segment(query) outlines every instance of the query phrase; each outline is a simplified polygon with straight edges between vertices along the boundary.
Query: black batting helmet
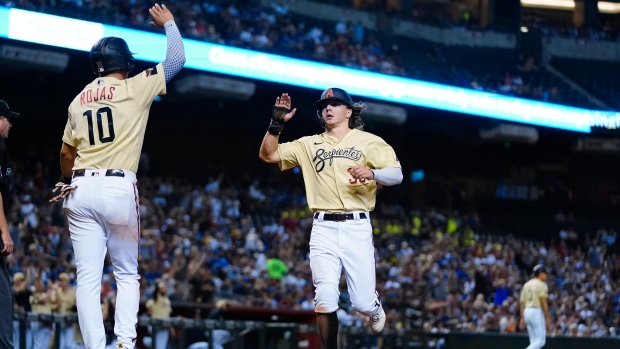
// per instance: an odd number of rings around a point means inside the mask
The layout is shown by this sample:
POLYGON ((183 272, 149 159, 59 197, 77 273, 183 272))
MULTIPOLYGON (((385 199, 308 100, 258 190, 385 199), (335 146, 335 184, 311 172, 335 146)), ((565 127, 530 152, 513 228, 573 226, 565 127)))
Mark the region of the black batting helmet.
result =
POLYGON ((538 264, 533 268, 533 272, 535 276, 537 276, 542 273, 550 274, 549 273, 549 271, 547 267, 546 267, 542 264, 538 264))
POLYGON ((129 49, 127 43, 122 38, 116 37, 104 37, 95 43, 91 49, 90 56, 91 65, 94 74, 98 75, 101 74, 116 70, 123 70, 129 72, 133 71, 135 64, 135 59, 133 58, 133 54, 129 49))
POLYGON ((354 128, 363 129, 364 123, 360 117, 361 112, 366 108, 366 105, 362 103, 354 103, 347 91, 339 88, 329 88, 321 93, 321 99, 315 103, 319 120, 322 127, 325 127, 325 122, 322 117, 321 113, 325 101, 336 101, 344 104, 353 111, 351 116, 349 119, 349 128, 354 129, 354 128))

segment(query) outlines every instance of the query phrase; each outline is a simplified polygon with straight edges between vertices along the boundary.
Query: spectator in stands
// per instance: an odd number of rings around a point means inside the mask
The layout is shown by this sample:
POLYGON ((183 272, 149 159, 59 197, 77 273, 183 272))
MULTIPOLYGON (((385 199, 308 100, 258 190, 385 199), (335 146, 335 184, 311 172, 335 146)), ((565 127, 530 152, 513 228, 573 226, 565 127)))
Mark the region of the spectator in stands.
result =
MULTIPOLYGON (((59 284, 55 291, 53 298, 52 296, 54 302, 53 309, 57 313, 66 315, 69 314, 77 314, 76 301, 76 295, 75 288, 69 285, 69 274, 65 273, 62 273, 58 275, 59 284)), ((60 349, 73 349, 73 344, 75 341, 76 326, 78 332, 80 327, 76 324, 66 324, 63 324, 64 326, 61 331, 60 344, 60 349)))
MULTIPOLYGON (((170 300, 167 295, 167 286, 165 282, 159 280, 153 298, 146 302, 147 314, 153 318, 164 319, 169 318, 172 313, 172 309, 170 300)), ((166 349, 168 346, 168 341, 170 333, 170 328, 165 327, 161 328, 154 328, 150 330, 155 339, 155 347, 152 349, 166 349)))
MULTIPOLYGON (((28 281, 31 277, 26 277, 23 272, 18 272, 13 275, 13 288, 14 310, 20 319, 24 319, 22 323, 24 327, 28 327, 26 330, 26 342, 21 341, 20 334, 20 320, 14 320, 14 349, 29 348, 32 342, 32 332, 25 320, 25 314, 32 311, 30 300, 32 293, 28 286, 28 281)), ((28 274, 30 274, 30 270, 28 270, 28 274)))
POLYGON ((288 272, 288 268, 283 261, 279 259, 276 252, 270 251, 268 254, 272 257, 267 260, 267 270, 269 278, 279 280, 288 272))
MULTIPOLYGON (((206 319, 223 321, 225 312, 228 310, 229 305, 228 301, 224 300, 218 300, 215 305, 215 307, 208 315, 206 319)), ((214 349, 224 349, 223 345, 232 337, 229 331, 221 329, 213 330, 213 345, 214 349)))
MULTIPOLYGON (((53 293, 47 290, 43 281, 40 277, 37 277, 34 282, 34 291, 30 299, 30 303, 32 308, 32 312, 36 314, 52 314, 52 305, 54 301, 52 297, 53 293)), ((35 321, 30 324, 33 332, 33 343, 32 345, 34 349, 48 349, 52 336, 51 324, 44 321, 35 321)))
MULTIPOLYGON (((387 204, 376 209, 375 236, 378 287, 388 315, 397 310, 388 324, 409 329, 417 318, 404 315, 427 308, 429 328, 469 331, 495 331, 516 332, 518 305, 515 299, 533 262, 542 261, 554 270, 549 279, 550 301, 556 335, 588 335, 585 327, 580 333, 578 326, 583 322, 593 337, 617 335, 615 331, 605 329, 620 326, 619 257, 611 254, 602 236, 596 238, 598 266, 591 265, 590 245, 570 246, 562 242, 548 244, 509 235, 482 235, 475 216, 441 214, 438 210, 418 211, 419 222, 402 207, 387 204), (433 281, 428 303, 420 304, 424 290, 418 287, 426 280, 433 281), (500 304, 501 294, 502 285, 508 288, 507 297, 500 304), (409 239, 414 229, 418 231, 417 239, 409 239), (486 293, 476 288, 486 284, 486 293), (479 292, 482 299, 476 302, 479 292)), ((303 302, 311 303, 313 291, 307 264, 307 249, 308 217, 303 217, 294 193, 300 191, 281 182, 276 192, 266 179, 242 181, 224 179, 207 200, 206 182, 180 186, 180 181, 170 177, 152 178, 144 175, 139 182, 143 215, 142 238, 150 251, 141 256, 140 272, 144 283, 145 302, 152 297, 159 279, 173 278, 174 286, 165 281, 171 293, 186 282, 187 297, 178 300, 198 300, 202 306, 212 304, 215 298, 230 297, 245 305, 263 307, 300 308, 303 302), (271 279, 265 268, 267 261, 264 250, 278 251, 278 259, 288 270, 281 279, 271 279), (238 194, 239 217, 227 218, 226 200, 234 201, 231 191, 238 194), (248 281, 252 291, 245 297, 232 292, 248 281), (236 247, 233 237, 238 235, 241 231, 241 249, 236 247), (246 248, 245 236, 250 236, 252 250, 246 248), (212 204, 219 201, 223 207, 214 212, 212 204), (204 195, 205 201, 190 199, 204 195), (167 234, 169 227, 175 231, 174 235, 167 234), (283 211, 291 213, 282 218, 283 211), (156 196, 166 200, 155 201, 156 196)), ((37 211, 38 228, 33 228, 19 220, 18 213, 23 202, 18 202, 7 215, 21 237, 21 246, 17 247, 10 265, 17 310, 30 311, 28 287, 36 274, 51 283, 62 271, 71 275, 72 249, 64 220, 50 219, 60 207, 46 202, 47 187, 27 184, 36 182, 26 173, 37 173, 23 163, 22 175, 16 178, 15 194, 21 197, 28 192, 37 211), (41 261, 47 258, 58 259, 57 265, 41 261)), ((114 280, 106 275, 102 296, 102 306, 109 314, 106 329, 113 327, 114 295, 114 280)), ((57 165, 32 158, 28 163, 42 162, 43 173, 55 173, 50 168, 57 165)), ((46 178, 45 182, 54 182, 54 178, 46 178)))

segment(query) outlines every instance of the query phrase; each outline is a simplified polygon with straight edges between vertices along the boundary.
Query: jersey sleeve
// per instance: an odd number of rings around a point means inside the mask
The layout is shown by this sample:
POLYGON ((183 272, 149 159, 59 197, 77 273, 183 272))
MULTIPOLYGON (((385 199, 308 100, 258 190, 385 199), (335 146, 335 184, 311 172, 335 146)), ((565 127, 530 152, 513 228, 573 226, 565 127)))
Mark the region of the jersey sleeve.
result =
POLYGON ((548 298, 548 286, 547 284, 543 284, 541 288, 540 286, 539 293, 539 298, 548 298))
POLYGON ((149 299, 146 303, 145 306, 148 310, 150 308, 154 305, 154 301, 153 299, 149 299))
POLYGON ((380 138, 370 144, 369 144, 366 156, 367 162, 368 167, 372 169, 382 169, 388 167, 394 167, 401 168, 400 163, 392 147, 386 143, 383 139, 380 138))
POLYGON ((69 112, 62 139, 64 143, 76 147, 77 145, 75 140, 74 133, 73 121, 70 113, 69 112))
POLYGON ((304 148, 302 140, 296 140, 292 142, 283 143, 278 145, 278 152, 281 160, 279 166, 282 171, 298 166, 300 162, 300 158, 303 153, 304 148))
POLYGON ((161 63, 153 68, 148 69, 133 77, 128 80, 130 96, 136 101, 136 103, 145 109, 149 108, 156 96, 166 94, 166 84, 163 66, 161 63))

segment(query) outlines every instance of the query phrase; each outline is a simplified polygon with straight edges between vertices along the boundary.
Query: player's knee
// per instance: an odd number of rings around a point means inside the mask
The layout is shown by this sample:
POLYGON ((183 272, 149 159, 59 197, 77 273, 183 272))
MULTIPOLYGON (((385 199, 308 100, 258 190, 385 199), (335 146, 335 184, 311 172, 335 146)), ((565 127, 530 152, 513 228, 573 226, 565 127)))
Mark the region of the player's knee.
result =
POLYGON ((546 339, 545 338, 541 338, 539 339, 538 340, 538 348, 542 348, 546 343, 546 339))
POLYGON ((315 290, 315 312, 320 313, 330 313, 334 312, 338 310, 339 291, 336 284, 323 283, 318 285, 315 290))
POLYGON ((375 293, 365 295, 361 297, 357 295, 354 297, 352 294, 351 300, 351 304, 354 309, 360 313, 369 316, 375 314, 380 306, 378 299, 375 293))
POLYGON ((135 281, 139 280, 140 277, 137 271, 138 270, 128 269, 119 268, 114 271, 114 275, 116 280, 127 281, 135 281))

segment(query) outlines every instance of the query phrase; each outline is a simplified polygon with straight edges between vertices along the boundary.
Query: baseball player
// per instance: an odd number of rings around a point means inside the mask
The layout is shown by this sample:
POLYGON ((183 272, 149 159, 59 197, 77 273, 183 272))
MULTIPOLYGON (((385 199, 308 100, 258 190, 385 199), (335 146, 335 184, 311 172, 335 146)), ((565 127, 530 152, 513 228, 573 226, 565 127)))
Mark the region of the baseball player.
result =
MULTIPOLYGON (((165 282, 161 281, 157 285, 153 298, 147 301, 145 305, 148 315, 154 318, 170 318, 172 311, 171 303, 167 295, 167 286, 165 282)), ((154 349, 165 349, 168 347, 168 343, 170 332, 170 328, 160 328, 156 331, 152 328, 152 336, 155 337, 155 343, 156 345, 154 349)), ((150 348, 153 348, 152 344, 150 348)))
POLYGON ((347 92, 338 88, 330 88, 323 92, 320 100, 316 102, 317 115, 326 132, 279 145, 279 136, 286 122, 292 118, 297 109, 291 109, 291 97, 286 93, 277 98, 273 108, 271 123, 261 145, 259 158, 268 163, 277 163, 282 171, 299 166, 304 177, 307 199, 314 218, 310 241, 310 263, 315 290, 315 309, 323 349, 333 349, 337 348, 339 290, 338 285, 343 267, 352 304, 359 313, 369 317, 370 328, 375 332, 380 332, 384 327, 386 316, 375 289, 375 253, 369 212, 375 208, 376 182, 389 186, 399 184, 402 180, 402 169, 394 151, 383 139, 361 130, 364 125, 360 115, 366 106, 362 103, 354 103, 347 92))
POLYGON ((548 302, 548 287, 546 283, 548 271, 544 265, 538 264, 533 269, 535 277, 525 283, 522 289, 520 299, 520 329, 526 326, 530 341, 530 345, 525 349, 540 349, 545 345, 546 337, 546 331, 551 330, 551 320, 549 315, 548 302))
POLYGON ((136 174, 150 108, 155 96, 166 94, 166 85, 181 69, 185 62, 185 56, 182 38, 171 13, 166 7, 155 4, 149 11, 153 19, 151 25, 165 29, 167 40, 166 58, 163 62, 131 78, 127 77, 134 68, 134 59, 125 41, 117 37, 105 37, 96 42, 89 53, 93 72, 99 76, 85 87, 75 98, 69 107, 60 158, 64 183, 58 183, 55 190, 61 193, 51 200, 65 199, 63 207, 67 216, 74 250, 77 270, 76 300, 80 327, 83 335, 85 348, 104 349, 106 342, 100 303, 102 271, 106 251, 110 253, 117 287, 117 303, 115 315, 115 334, 118 338, 117 347, 133 349, 135 345, 137 317, 139 302, 138 250, 139 244, 139 210, 136 174))

